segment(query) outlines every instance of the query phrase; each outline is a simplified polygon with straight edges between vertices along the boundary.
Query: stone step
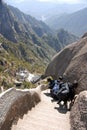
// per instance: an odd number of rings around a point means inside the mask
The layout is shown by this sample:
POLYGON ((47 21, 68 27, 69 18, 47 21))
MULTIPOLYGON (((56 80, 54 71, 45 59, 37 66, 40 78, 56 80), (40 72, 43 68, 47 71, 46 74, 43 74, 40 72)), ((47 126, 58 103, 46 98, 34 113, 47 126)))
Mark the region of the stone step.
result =
MULTIPOLYGON (((58 118, 59 119, 60 118, 66 119, 66 116, 64 116, 65 114, 59 114, 59 115, 57 114, 58 112, 52 112, 52 111, 50 112, 50 111, 46 112, 42 110, 42 111, 40 110, 40 111, 37 111, 35 110, 34 112, 32 111, 32 113, 30 112, 27 113, 27 115, 24 115, 24 117, 22 118, 27 119, 28 116, 31 118, 33 117, 33 118, 36 118, 36 117, 39 118, 39 115, 41 118, 48 117, 51 118, 51 119, 54 118, 54 119, 57 119, 58 118), (37 112, 35 113, 35 112, 37 112), (41 115, 41 116, 40 115, 41 115)), ((68 114, 68 113, 67 113, 68 114)))
POLYGON ((17 129, 16 128, 14 125, 12 130, 62 130, 66 130, 66 127, 63 129, 60 128, 60 126, 53 126, 55 125, 51 126, 49 125, 51 124, 44 124, 46 125, 42 124, 32 123, 31 124, 27 124, 23 126, 18 126, 17 129))
POLYGON ((70 130, 69 117, 69 112, 65 113, 59 113, 57 109, 55 109, 55 107, 57 108, 58 106, 59 105, 55 102, 51 102, 51 98, 46 96, 47 95, 42 94, 42 100, 36 107, 32 108, 32 110, 28 112, 28 113, 23 116, 23 119, 19 119, 18 123, 16 124, 18 125, 13 125, 11 130, 70 130))

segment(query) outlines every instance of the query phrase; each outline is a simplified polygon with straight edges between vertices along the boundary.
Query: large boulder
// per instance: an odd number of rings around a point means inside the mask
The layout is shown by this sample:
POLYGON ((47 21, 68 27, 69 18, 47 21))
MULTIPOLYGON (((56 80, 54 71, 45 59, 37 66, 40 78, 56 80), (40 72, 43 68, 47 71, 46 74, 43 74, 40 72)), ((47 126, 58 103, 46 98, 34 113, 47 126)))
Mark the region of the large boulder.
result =
POLYGON ((81 92, 83 90, 87 90, 87 37, 85 34, 84 37, 83 37, 77 42, 71 44, 64 48, 64 49, 54 56, 52 60, 48 66, 45 72, 45 76, 51 76, 55 79, 58 79, 59 75, 64 75, 65 82, 66 81, 74 82, 72 81, 77 80, 78 80, 79 86, 77 89, 77 93, 81 92))
POLYGON ((80 93, 75 102, 72 108, 70 115, 71 129, 69 130, 87 130, 87 91, 84 91, 80 93))

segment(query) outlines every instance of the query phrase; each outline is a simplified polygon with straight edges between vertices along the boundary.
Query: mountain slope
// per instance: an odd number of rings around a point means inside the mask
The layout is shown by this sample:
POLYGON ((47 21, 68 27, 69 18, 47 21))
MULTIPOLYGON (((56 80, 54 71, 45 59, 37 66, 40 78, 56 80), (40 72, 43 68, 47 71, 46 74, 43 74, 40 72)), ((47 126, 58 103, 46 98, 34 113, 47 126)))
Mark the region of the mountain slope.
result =
POLYGON ((22 45, 19 48, 19 49, 21 52, 23 57, 28 60, 28 58, 30 54, 32 60, 32 56, 31 56, 33 53, 34 62, 36 58, 37 59, 40 60, 44 58, 44 60, 43 62, 47 63, 50 59, 51 56, 55 54, 55 50, 54 50, 47 44, 41 39, 41 36, 46 33, 50 32, 50 31, 49 27, 40 21, 38 21, 34 18, 28 15, 26 15, 17 9, 13 7, 9 6, 4 3, 0 3, 0 10, 1 8, 0 17, 0 33, 6 38, 11 41, 15 42, 17 42, 13 44, 16 44, 20 42, 21 42, 22 45), (25 54, 22 53, 26 52, 25 53, 25 54))
POLYGON ((72 34, 67 31, 64 30, 64 29, 60 29, 56 31, 55 32, 53 35, 49 34, 47 35, 43 35, 42 39, 50 46, 55 50, 58 52, 59 51, 65 47, 65 46, 74 42, 78 40, 79 38, 72 34))
POLYGON ((0 14, 0 33, 2 34, 8 39, 14 42, 18 42, 17 41, 20 37, 22 40, 23 41, 22 37, 25 37, 25 39, 28 38, 28 39, 32 39, 32 35, 35 34, 37 34, 37 36, 41 36, 45 33, 50 32, 50 30, 48 26, 42 22, 40 21, 38 21, 34 18, 28 15, 26 15, 20 11, 16 8, 9 6, 4 3, 0 4, 1 13, 0 14), (10 32, 10 36, 9 34, 10 32))
MULTIPOLYGON (((1 59, 2 63, 5 58, 8 63, 9 61, 9 65, 11 62, 15 62, 15 64, 17 67, 16 66, 15 70, 18 66, 23 68, 23 67, 28 69, 29 71, 34 72, 34 71, 39 72, 43 72, 44 69, 47 64, 52 56, 51 54, 55 51, 52 52, 51 48, 50 46, 49 50, 46 50, 46 48, 42 48, 37 46, 37 45, 35 46, 31 44, 29 46, 21 42, 19 42, 15 44, 13 42, 9 41, 3 37, 1 35, 0 38, 0 42, 6 53, 3 53, 3 56, 1 52, 1 56, 0 56, 2 60, 1 59), (50 53, 50 57, 49 55, 50 53)), ((46 46, 47 48, 49 47, 47 46, 46 46)))
POLYGON ((23 43, 18 43, 14 44, 13 42, 9 41, 6 39, 0 34, 0 86, 3 86, 5 90, 6 89, 14 86, 14 80, 17 79, 16 74, 16 72, 19 72, 17 71, 21 69, 23 70, 25 69, 32 73, 36 72, 37 73, 43 73, 44 70, 46 66, 46 59, 44 63, 44 60, 38 55, 38 51, 36 55, 32 50, 28 50, 27 52, 27 48, 28 49, 26 45, 25 47, 23 43))
MULTIPOLYGON (((35 67, 37 72, 37 68, 41 68, 40 66, 45 66, 43 68, 46 66, 52 57, 57 51, 61 50, 61 49, 66 43, 63 42, 63 45, 62 43, 58 37, 59 37, 55 32, 53 35, 53 32, 46 24, 42 22, 37 20, 29 15, 27 15, 23 13, 19 10, 18 9, 8 5, 2 2, 0 4, 0 33, 6 38, 13 42, 9 42, 9 44, 6 43, 8 42, 4 42, 4 47, 6 50, 10 50, 13 55, 18 58, 21 59, 30 64, 33 66, 34 69, 35 67)), ((67 43, 68 44, 72 43, 71 42, 71 41, 67 43)), ((65 33, 64 33, 63 37, 64 37, 65 33)), ((65 36, 66 38, 64 39, 68 38, 65 36)), ((77 40, 75 39, 74 39, 72 40, 77 40)))
POLYGON ((51 18, 48 23, 48 24, 55 29, 64 28, 64 29, 69 31, 70 32, 78 36, 80 36, 84 34, 87 30, 87 21, 86 23, 87 19, 87 8, 80 10, 74 13, 68 15, 64 15, 60 17, 56 17, 53 21, 54 22, 51 22, 51 18))

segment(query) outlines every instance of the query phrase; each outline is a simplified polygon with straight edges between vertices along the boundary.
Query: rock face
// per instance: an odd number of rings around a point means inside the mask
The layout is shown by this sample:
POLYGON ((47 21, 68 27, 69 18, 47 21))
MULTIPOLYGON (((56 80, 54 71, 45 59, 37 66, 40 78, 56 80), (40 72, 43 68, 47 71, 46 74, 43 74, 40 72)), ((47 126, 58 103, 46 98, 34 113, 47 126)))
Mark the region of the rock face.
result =
POLYGON ((51 76, 56 79, 60 76, 58 75, 64 75, 65 77, 65 81, 67 81, 67 80, 71 82, 75 81, 73 80, 78 80, 79 86, 77 89, 77 93, 81 92, 83 90, 87 90, 87 37, 85 34, 84 37, 83 37, 77 42, 70 45, 66 47, 60 52, 56 55, 54 56, 51 62, 48 66, 45 72, 45 76, 51 76))
POLYGON ((80 93, 75 102, 73 107, 72 108, 70 116, 71 122, 71 130, 87 130, 87 91, 84 91, 80 93))

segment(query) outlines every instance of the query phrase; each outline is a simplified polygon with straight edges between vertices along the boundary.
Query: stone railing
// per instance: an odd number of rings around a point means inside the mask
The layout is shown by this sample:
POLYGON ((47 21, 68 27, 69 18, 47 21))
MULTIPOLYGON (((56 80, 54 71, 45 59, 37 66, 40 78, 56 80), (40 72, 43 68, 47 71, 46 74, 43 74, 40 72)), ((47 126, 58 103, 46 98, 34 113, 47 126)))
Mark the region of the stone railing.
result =
POLYGON ((0 130, 11 130, 12 123, 15 121, 16 121, 16 123, 19 118, 23 118, 23 115, 29 111, 27 110, 31 110, 33 106, 34 108, 35 106, 35 105, 41 101, 40 94, 40 93, 44 87, 44 85, 41 86, 40 84, 36 89, 32 89, 20 90, 13 88, 10 89, 6 91, 1 94, 0 95, 0 130))

